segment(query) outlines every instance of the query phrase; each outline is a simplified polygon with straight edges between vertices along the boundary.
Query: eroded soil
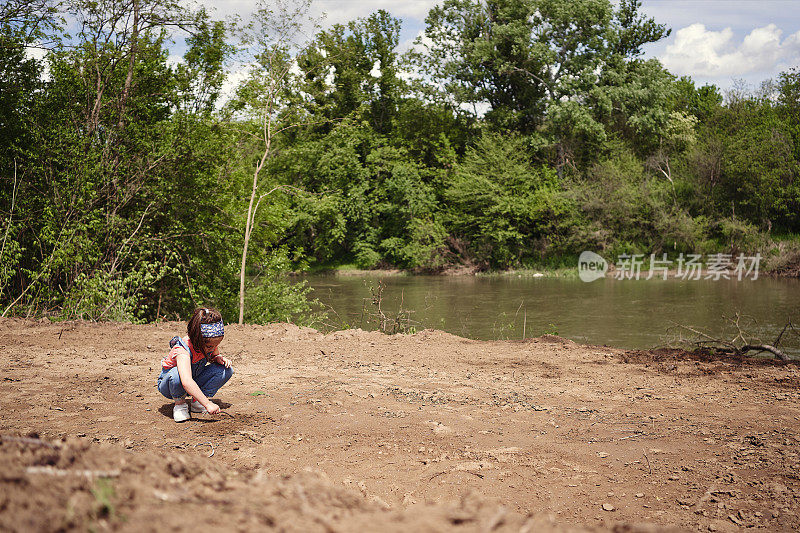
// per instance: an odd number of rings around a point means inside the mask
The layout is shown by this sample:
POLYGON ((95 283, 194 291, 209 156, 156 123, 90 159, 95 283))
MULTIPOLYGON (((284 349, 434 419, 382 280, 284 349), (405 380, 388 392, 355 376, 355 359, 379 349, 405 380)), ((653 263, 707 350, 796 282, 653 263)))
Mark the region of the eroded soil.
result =
POLYGON ((180 323, 149 325, 38 322, 10 319, 0 321, 0 414, 0 529, 13 531, 96 530, 158 530, 201 527, 242 530, 401 531, 586 529, 723 531, 749 527, 788 531, 799 529, 800 465, 800 367, 794 363, 713 360, 670 353, 629 352, 603 347, 582 346, 554 336, 518 342, 477 342, 430 330, 404 337, 352 330, 326 334, 289 325, 227 326, 221 352, 233 359, 235 375, 217 396, 223 415, 197 416, 182 425, 172 422, 170 404, 155 390, 155 379, 169 339, 186 327, 180 323))

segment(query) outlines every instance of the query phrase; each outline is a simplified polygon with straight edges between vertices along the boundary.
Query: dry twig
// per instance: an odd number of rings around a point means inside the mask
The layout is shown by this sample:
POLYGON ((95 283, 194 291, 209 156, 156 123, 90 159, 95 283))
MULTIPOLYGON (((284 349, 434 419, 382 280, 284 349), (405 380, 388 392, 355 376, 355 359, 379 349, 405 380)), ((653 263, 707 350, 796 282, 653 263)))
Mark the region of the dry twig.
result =
POLYGON ((119 470, 111 470, 107 471, 103 470, 70 470, 60 469, 48 466, 30 466, 26 468, 26 473, 31 474, 40 474, 51 475, 60 477, 71 476, 80 476, 88 478, 101 477, 108 478, 113 477, 117 477, 121 474, 119 470))

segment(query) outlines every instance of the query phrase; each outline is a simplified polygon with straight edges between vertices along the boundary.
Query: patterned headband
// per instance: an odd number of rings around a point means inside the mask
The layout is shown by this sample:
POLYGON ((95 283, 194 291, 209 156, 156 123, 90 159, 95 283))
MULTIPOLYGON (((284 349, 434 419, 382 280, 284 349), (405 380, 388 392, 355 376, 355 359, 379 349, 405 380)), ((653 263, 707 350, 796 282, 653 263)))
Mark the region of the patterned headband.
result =
POLYGON ((208 324, 200 324, 201 337, 207 338, 220 337, 224 335, 224 325, 222 320, 214 323, 208 324))

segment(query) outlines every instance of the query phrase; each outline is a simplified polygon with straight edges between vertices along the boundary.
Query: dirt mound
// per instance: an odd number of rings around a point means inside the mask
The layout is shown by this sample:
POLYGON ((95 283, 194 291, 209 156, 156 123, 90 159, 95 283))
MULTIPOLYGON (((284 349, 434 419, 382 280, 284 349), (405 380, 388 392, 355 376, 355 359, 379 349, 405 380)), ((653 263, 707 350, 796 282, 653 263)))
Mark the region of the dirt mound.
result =
POLYGON ((431 329, 425 329, 410 336, 421 341, 428 342, 437 341, 435 342, 452 343, 456 342, 461 343, 480 342, 478 341, 473 341, 444 331, 431 329))
POLYGON ((385 335, 376 331, 366 331, 359 328, 350 329, 335 331, 325 334, 324 337, 327 340, 339 341, 346 340, 375 341, 385 338, 385 335))
POLYGON ((569 339, 555 335, 546 334, 532 340, 546 343, 559 344, 563 346, 576 346, 575 342, 569 339))
MULTIPOLYGON (((43 440, 31 433, 27 436, 7 435, 0 436, 0 528, 4 531, 61 531, 106 529, 132 531, 187 529, 192 525, 218 529, 256 530, 270 528, 286 531, 425 531, 461 530, 468 531, 586 531, 520 515, 488 503, 474 494, 466 494, 460 501, 447 505, 425 505, 393 512, 379 497, 368 497, 365 491, 334 484, 323 472, 309 470, 279 478, 251 472, 231 471, 221 464, 197 454, 164 455, 123 450, 116 446, 95 444, 85 439, 43 440)), ((625 525, 623 531, 646 531, 645 527, 625 525)))

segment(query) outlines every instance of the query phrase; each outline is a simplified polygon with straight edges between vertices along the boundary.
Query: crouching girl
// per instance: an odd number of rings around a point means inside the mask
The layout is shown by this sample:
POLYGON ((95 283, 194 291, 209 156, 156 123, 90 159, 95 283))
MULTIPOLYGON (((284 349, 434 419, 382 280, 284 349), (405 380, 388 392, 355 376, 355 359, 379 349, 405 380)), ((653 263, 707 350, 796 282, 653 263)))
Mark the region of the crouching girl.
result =
POLYGON ((174 337, 170 343, 170 352, 162 361, 162 369, 157 381, 157 388, 164 396, 175 401, 173 409, 173 419, 177 422, 182 422, 191 418, 190 412, 214 414, 219 413, 220 407, 209 400, 229 380, 233 373, 230 360, 219 355, 219 347, 224 335, 224 326, 220 312, 211 308, 197 308, 187 324, 188 337, 174 337), (187 401, 187 393, 190 397, 187 401))

